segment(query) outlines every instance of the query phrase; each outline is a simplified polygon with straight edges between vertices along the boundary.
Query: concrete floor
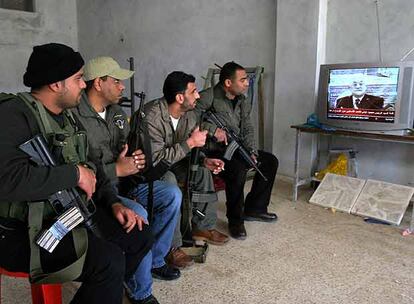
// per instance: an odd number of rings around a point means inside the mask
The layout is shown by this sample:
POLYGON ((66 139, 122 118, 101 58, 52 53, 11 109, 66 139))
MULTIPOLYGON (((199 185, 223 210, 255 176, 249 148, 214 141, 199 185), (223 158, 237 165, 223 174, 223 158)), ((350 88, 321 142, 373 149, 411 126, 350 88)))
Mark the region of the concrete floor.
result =
MULTIPOLYGON (((402 237, 399 230, 407 226, 412 213, 406 214, 401 227, 397 227, 366 223, 360 217, 331 211, 306 203, 311 194, 311 190, 301 189, 299 201, 294 208, 290 201, 291 185, 282 181, 277 181, 270 210, 278 213, 279 219, 278 223, 269 224, 253 222, 246 223, 248 238, 244 241, 231 240, 225 247, 211 246, 206 263, 196 265, 188 270, 184 270, 180 279, 172 282, 154 281, 154 294, 162 304, 175 303, 213 304, 230 303, 380 303, 414 303, 414 236, 402 237)), ((31 303, 29 285, 25 280, 4 278, 1 302, 5 304, 16 303, 31 303)), ((68 303, 76 288, 74 283, 64 284, 64 303, 68 303)), ((220 203, 218 228, 227 232, 224 205, 220 203)), ((220 201, 225 201, 222 192, 220 201)))

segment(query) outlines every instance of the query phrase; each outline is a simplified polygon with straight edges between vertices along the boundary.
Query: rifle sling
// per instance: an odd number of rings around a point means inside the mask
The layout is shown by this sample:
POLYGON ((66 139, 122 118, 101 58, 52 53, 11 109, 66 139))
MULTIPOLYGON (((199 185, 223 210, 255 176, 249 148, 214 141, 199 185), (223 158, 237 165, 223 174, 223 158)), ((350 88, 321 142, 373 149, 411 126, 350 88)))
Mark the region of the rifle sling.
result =
MULTIPOLYGON (((68 281, 72 281, 80 276, 85 261, 88 244, 87 231, 83 228, 72 230, 73 241, 77 258, 75 262, 56 272, 50 273, 44 273, 41 266, 40 253, 40 248, 35 242, 37 236, 42 228, 43 216, 51 211, 51 205, 44 202, 37 202, 35 203, 28 203, 28 217, 29 237, 31 253, 30 254, 30 282, 42 284, 45 283, 59 283, 68 281)), ((43 104, 34 98, 29 93, 25 92, 23 93, 18 93, 17 96, 26 103, 26 104, 33 113, 40 128, 43 135, 47 138, 47 135, 52 134, 53 131, 43 104)))
POLYGON ((40 253, 40 247, 35 243, 36 237, 42 229, 43 212, 45 203, 43 202, 39 202, 35 203, 29 203, 29 213, 28 220, 30 247, 31 251, 30 254, 30 277, 29 279, 31 283, 42 284, 59 283, 68 281, 72 281, 79 277, 81 274, 86 256, 88 242, 87 241, 87 233, 85 229, 81 228, 72 230, 73 240, 77 257, 76 261, 61 270, 51 273, 44 273, 41 266, 40 253))

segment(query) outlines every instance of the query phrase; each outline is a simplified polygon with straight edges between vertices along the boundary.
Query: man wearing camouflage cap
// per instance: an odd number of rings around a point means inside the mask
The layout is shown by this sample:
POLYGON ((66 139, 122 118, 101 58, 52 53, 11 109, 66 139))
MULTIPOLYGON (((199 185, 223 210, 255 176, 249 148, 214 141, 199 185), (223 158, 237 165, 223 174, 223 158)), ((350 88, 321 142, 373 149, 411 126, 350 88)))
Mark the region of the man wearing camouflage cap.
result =
MULTIPOLYGON (((84 70, 84 76, 87 86, 80 103, 74 112, 85 127, 92 136, 89 137, 90 155, 95 162, 102 164, 107 175, 111 180, 116 190, 119 182, 119 178, 136 174, 144 169, 144 153, 140 150, 136 150, 131 155, 127 155, 128 149, 127 138, 130 130, 126 114, 118 104, 125 87, 122 81, 131 77, 135 72, 121 68, 117 62, 111 57, 97 57, 86 63, 84 70)), ((152 294, 152 283, 151 272, 154 277, 164 280, 175 280, 181 275, 179 270, 166 264, 164 258, 169 251, 180 208, 182 196, 178 186, 159 181, 154 181, 154 215, 151 227, 155 241, 151 251, 143 260, 133 278, 127 282, 129 288, 128 295, 132 303, 157 303, 152 294)), ((146 207, 148 194, 148 183, 141 183, 127 193, 138 201, 119 196, 124 205, 132 209, 138 214, 146 217, 146 212, 141 205, 146 207)))

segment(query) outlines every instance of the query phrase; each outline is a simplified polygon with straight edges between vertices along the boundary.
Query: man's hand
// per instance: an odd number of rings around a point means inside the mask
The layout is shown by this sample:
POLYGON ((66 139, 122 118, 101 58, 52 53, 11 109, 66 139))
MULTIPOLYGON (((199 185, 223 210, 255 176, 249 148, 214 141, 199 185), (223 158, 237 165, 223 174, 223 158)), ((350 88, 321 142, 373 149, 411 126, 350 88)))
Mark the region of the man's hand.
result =
POLYGON ((251 157, 253 161, 257 164, 258 163, 257 158, 258 157, 254 154, 251 154, 251 157))
POLYGON ((200 130, 198 126, 191 134, 190 138, 187 139, 187 143, 190 148, 191 149, 197 147, 203 147, 205 144, 208 132, 207 130, 201 131, 200 130))
POLYGON ((228 144, 226 132, 220 128, 217 128, 214 134, 214 136, 217 140, 217 142, 224 142, 226 146, 228 144))
POLYGON ((92 170, 81 165, 77 165, 79 171, 79 175, 78 186, 85 192, 87 196, 87 200, 90 200, 92 196, 95 191, 96 183, 96 178, 95 174, 92 170))
POLYGON ((204 166, 214 173, 212 174, 217 174, 224 170, 224 163, 223 161, 219 159, 205 158, 204 161, 204 166))
POLYGON ((145 167, 145 156, 140 149, 133 152, 138 154, 128 157, 126 155, 128 150, 128 146, 129 145, 125 144, 123 149, 119 155, 116 164, 116 173, 118 177, 122 177, 132 175, 137 173, 145 167), (137 152, 140 151, 140 153, 137 152))
POLYGON ((145 155, 141 149, 138 149, 132 153, 132 157, 134 158, 134 162, 137 169, 140 171, 145 168, 146 161, 145 159, 145 155))
POLYGON ((139 215, 138 215, 132 210, 126 207, 120 203, 116 203, 111 206, 113 207, 112 208, 113 214, 126 231, 128 233, 137 225, 138 228, 141 232, 143 225, 144 224, 148 224, 148 222, 143 218, 139 215))

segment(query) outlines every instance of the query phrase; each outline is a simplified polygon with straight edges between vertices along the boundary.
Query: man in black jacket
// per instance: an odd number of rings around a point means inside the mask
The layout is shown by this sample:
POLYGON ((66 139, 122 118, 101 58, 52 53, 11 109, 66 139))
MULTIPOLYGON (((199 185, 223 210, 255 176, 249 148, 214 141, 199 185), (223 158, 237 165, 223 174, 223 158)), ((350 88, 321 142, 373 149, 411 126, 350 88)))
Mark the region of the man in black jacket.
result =
POLYGON ((33 252, 40 254, 40 261, 44 273, 52 273, 62 269, 78 260, 77 238, 71 232, 65 235, 52 253, 34 245, 30 224, 36 216, 29 211, 37 204, 44 203, 44 211, 40 221, 43 230, 55 222, 55 215, 50 207, 48 199, 51 195, 63 189, 77 188, 88 200, 93 197, 97 207, 95 219, 101 231, 103 238, 99 238, 88 231, 86 235, 87 245, 83 267, 76 267, 69 277, 57 279, 61 282, 71 280, 83 282, 71 303, 122 303, 123 281, 129 279, 135 271, 141 260, 152 246, 152 238, 147 227, 135 213, 120 203, 102 169, 98 167, 95 172, 86 160, 86 147, 75 141, 85 135, 68 110, 79 103, 81 91, 85 86, 82 76, 83 60, 79 53, 62 44, 51 43, 34 47, 24 77, 24 84, 31 88, 31 92, 10 96, 1 95, 0 111, 0 266, 10 271, 35 272, 33 268, 33 252), (46 135, 50 150, 61 151, 55 155, 58 164, 54 167, 38 166, 30 160, 29 156, 19 149, 20 145, 38 134, 46 135))
POLYGON ((228 140, 226 132, 210 122, 206 122, 202 127, 208 130, 210 136, 215 138, 216 143, 214 149, 208 148, 207 153, 212 157, 223 158, 225 163, 225 170, 218 174, 225 179, 226 186, 226 201, 228 224, 230 234, 234 239, 244 240, 248 236, 244 224, 244 220, 251 221, 273 222, 277 221, 277 215, 268 211, 273 186, 278 166, 278 160, 274 154, 258 149, 254 136, 254 127, 251 121, 252 106, 244 95, 248 89, 249 83, 246 69, 235 62, 227 62, 221 69, 218 84, 202 92, 199 101, 196 106, 196 111, 201 112, 207 110, 214 112, 219 119, 240 138, 242 143, 252 159, 267 178, 266 180, 256 173, 249 193, 244 198, 244 188, 246 180, 247 172, 250 167, 237 150, 230 160, 225 160, 224 155, 228 140))

